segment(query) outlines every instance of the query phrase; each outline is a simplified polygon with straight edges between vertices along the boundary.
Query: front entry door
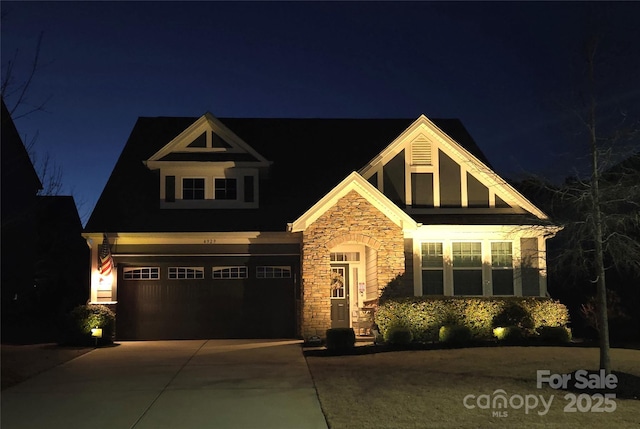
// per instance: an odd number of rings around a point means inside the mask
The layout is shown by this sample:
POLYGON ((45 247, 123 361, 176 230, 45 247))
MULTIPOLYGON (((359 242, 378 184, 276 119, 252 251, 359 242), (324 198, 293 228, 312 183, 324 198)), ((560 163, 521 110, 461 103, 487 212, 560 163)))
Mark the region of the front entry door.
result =
POLYGON ((350 326, 349 313, 349 264, 337 264, 335 265, 331 265, 331 324, 332 328, 347 328, 350 326))

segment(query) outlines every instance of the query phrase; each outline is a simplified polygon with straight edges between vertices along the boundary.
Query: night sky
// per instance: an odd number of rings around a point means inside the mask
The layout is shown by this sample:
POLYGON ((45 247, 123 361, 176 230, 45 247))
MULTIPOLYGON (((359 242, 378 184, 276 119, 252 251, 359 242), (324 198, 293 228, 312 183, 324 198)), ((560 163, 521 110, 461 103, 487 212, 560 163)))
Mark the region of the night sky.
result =
MULTIPOLYGON (((16 116, 45 101, 45 109, 15 120, 16 126, 27 143, 37 135, 35 147, 37 154, 49 153, 63 171, 63 193, 74 195, 83 221, 87 220, 138 116, 200 116, 208 111, 219 117, 417 118, 422 113, 431 118, 460 118, 500 175, 513 178, 527 172, 558 176, 572 173, 582 137, 574 131, 574 114, 580 81, 584 76, 583 45, 595 22, 603 35, 599 51, 605 59, 598 75, 603 87, 602 106, 614 108, 628 116, 640 115, 640 3, 472 2, 348 2, 12 2, 2 1, 1 53, 3 81, 11 60, 13 88, 27 78, 39 35, 43 33, 39 70, 16 116)), ((17 94, 7 93, 7 104, 11 108, 17 94)))

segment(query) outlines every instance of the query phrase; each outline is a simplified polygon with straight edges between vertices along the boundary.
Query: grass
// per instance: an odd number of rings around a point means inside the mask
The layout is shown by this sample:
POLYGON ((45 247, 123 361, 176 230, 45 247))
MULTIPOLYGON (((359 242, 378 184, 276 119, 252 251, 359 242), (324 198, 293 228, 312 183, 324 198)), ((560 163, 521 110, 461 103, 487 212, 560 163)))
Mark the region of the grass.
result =
POLYGON ((53 343, 49 344, 40 344, 16 345, 2 344, 0 349, 1 357, 1 389, 3 390, 19 383, 37 374, 61 364, 93 349, 89 347, 63 347, 53 343))
MULTIPOLYGON (((361 346, 351 355, 333 356, 321 351, 306 351, 306 358, 316 385, 321 405, 331 429, 356 428, 474 428, 496 427, 553 428, 624 428, 637 427, 640 419, 640 400, 616 398, 614 412, 579 411, 576 403, 575 412, 565 412, 564 407, 571 404, 567 394, 579 394, 564 390, 555 390, 546 386, 540 389, 536 387, 537 370, 549 369, 551 373, 570 374, 579 369, 598 369, 599 352, 597 348, 577 347, 481 347, 454 349, 391 351, 380 353, 372 346, 361 346), (533 396, 538 399, 538 407, 525 412, 525 408, 490 409, 466 408, 463 402, 466 395, 476 395, 469 405, 478 404, 477 397, 488 394, 491 399, 497 389, 503 389, 508 399, 518 395, 530 400, 533 406, 533 396), (546 415, 540 397, 547 403, 553 398, 546 415), (493 416, 492 411, 506 411, 507 417, 493 416)), ((611 349, 614 371, 621 373, 621 387, 625 397, 640 397, 640 350, 611 349)), ((588 394, 579 405, 584 409, 588 401, 594 403, 595 398, 588 394)))

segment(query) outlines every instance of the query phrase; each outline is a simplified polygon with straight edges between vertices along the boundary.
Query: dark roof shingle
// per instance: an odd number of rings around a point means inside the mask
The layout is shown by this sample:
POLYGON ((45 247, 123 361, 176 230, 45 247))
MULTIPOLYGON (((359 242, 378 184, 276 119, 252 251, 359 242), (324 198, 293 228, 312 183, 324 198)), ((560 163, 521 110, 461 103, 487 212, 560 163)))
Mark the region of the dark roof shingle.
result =
MULTIPOLYGON (((284 231, 287 223, 295 220, 353 171, 361 168, 403 132, 416 119, 311 119, 259 118, 217 118, 272 164, 268 180, 260 180, 259 209, 160 210, 159 176, 157 171, 151 171, 142 163, 198 119, 183 117, 143 117, 138 119, 86 226, 85 232, 270 231, 284 231)), ((459 119, 434 119, 434 123, 483 162, 490 165, 459 119)))

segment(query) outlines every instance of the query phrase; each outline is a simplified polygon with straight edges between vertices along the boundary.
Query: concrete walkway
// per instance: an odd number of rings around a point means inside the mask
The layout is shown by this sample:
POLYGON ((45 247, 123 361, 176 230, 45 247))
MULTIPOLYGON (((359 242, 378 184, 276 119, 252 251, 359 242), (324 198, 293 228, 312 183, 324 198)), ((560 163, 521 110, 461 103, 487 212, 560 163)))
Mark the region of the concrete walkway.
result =
POLYGON ((284 429, 327 428, 312 380, 303 355, 300 341, 254 340, 191 340, 187 341, 124 342, 114 347, 99 348, 2 392, 1 402, 2 408, 1 425, 3 429, 27 428, 31 429, 120 428, 152 429, 167 428, 177 429, 232 428, 284 429))

